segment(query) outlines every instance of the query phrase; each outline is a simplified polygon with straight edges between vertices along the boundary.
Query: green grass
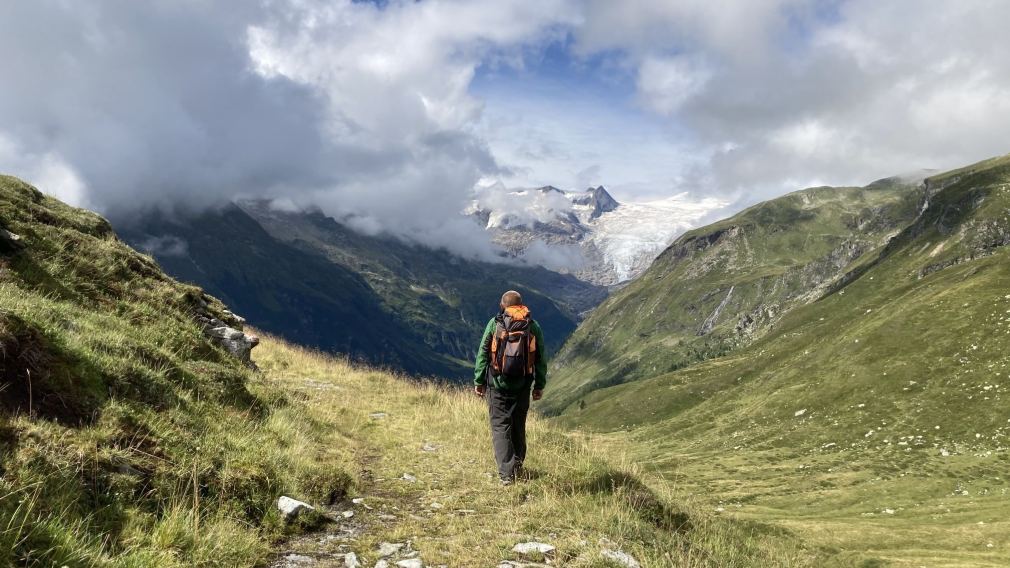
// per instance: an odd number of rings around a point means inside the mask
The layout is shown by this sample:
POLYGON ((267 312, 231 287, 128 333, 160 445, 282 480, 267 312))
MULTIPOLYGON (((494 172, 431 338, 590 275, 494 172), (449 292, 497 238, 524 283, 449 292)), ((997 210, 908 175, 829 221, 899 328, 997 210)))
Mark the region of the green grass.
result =
POLYGON ((814 566, 825 554, 761 523, 728 521, 699 508, 676 486, 644 474, 618 452, 604 452, 572 434, 540 420, 532 421, 530 466, 534 477, 504 492, 495 482, 484 406, 466 392, 424 384, 301 349, 266 335, 254 355, 262 371, 254 372, 205 339, 193 316, 202 309, 228 321, 224 305, 194 287, 168 279, 151 259, 123 245, 100 216, 62 204, 12 177, 0 177, 0 225, 22 236, 25 250, 0 258, 0 565, 129 567, 263 566, 303 530, 327 529, 320 514, 286 526, 273 508, 279 495, 290 495, 330 511, 348 508, 350 497, 361 495, 375 508, 357 515, 365 530, 355 545, 361 558, 374 561, 376 542, 411 538, 427 563, 485 567, 510 556, 514 543, 533 537, 554 543, 565 566, 606 566, 599 552, 604 545, 628 551, 650 566, 814 566), (396 513, 396 521, 386 523, 374 515, 383 510, 396 513), (406 471, 419 477, 415 485, 396 480, 406 471), (420 452, 424 442, 439 444, 438 452, 420 452), (387 413, 381 421, 368 416, 375 410, 387 413))
POLYGON ((1004 566, 1010 553, 1006 518, 1010 505, 1006 475, 1010 409, 1007 375, 1010 368, 1010 238, 1010 160, 1004 158, 929 181, 944 188, 930 198, 930 207, 817 301, 792 309, 762 338, 729 354, 670 373, 591 392, 583 409, 573 407, 559 418, 563 424, 600 431, 598 443, 624 448, 651 473, 676 480, 734 518, 770 522, 791 530, 811 545, 841 552, 836 561, 892 563, 913 566, 1004 566))
POLYGON ((659 375, 735 351, 761 337, 788 311, 815 299, 840 277, 868 260, 890 237, 914 219, 923 192, 897 180, 885 180, 863 188, 814 188, 796 192, 752 207, 728 219, 685 233, 640 277, 613 295, 587 318, 562 349, 553 366, 553 388, 545 401, 548 412, 560 413, 596 389, 659 375))

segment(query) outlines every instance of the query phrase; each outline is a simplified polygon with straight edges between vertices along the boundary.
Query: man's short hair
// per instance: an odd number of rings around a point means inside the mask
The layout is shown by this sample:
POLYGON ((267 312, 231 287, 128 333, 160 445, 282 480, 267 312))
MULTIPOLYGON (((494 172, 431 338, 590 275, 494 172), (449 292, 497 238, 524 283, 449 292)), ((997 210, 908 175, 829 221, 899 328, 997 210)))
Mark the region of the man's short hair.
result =
POLYGON ((501 299, 501 307, 507 307, 514 306, 524 304, 520 293, 513 290, 511 290, 504 293, 501 299))

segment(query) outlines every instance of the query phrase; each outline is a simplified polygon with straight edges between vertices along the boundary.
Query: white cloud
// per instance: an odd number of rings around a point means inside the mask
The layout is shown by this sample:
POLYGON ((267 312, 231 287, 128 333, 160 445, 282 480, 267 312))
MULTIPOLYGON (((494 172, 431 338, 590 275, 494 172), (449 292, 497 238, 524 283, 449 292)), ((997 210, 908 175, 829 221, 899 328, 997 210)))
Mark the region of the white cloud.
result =
POLYGON ((639 66, 637 84, 638 91, 646 106, 655 112, 664 115, 669 115, 679 110, 683 103, 702 91, 711 74, 707 66, 700 61, 686 57, 676 57, 664 58, 650 55, 644 58, 639 66))
POLYGON ((0 3, 0 21, 15 22, 0 37, 0 75, 10 79, 0 91, 0 169, 24 176, 63 198, 125 219, 139 208, 209 207, 241 195, 278 198, 288 207, 318 206, 368 232, 385 231, 471 255, 495 256, 486 239, 470 220, 458 216, 479 179, 500 179, 510 186, 604 184, 626 202, 692 190, 752 202, 810 183, 850 184, 924 167, 951 167, 1010 150, 1004 133, 1010 130, 1010 51, 1005 30, 1010 4, 983 0, 946 1, 684 0, 528 0, 524 1, 392 0, 380 6, 343 0, 76 2, 38 0, 0 3), (613 86, 610 93, 587 92, 577 75, 553 77, 551 64, 536 68, 548 46, 567 52, 569 66, 613 86), (475 89, 475 79, 498 68, 504 81, 475 89))

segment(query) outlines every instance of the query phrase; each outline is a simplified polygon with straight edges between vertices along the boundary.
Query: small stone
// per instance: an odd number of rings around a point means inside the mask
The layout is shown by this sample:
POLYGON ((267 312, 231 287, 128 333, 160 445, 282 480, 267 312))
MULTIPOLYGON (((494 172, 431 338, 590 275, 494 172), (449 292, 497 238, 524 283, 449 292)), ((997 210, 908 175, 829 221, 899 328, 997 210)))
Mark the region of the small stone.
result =
POLYGON ((397 543, 381 542, 379 548, 378 555, 382 558, 386 558, 394 555, 398 553, 406 545, 403 543, 397 543))
POLYGON ((389 565, 388 561, 384 559, 381 559, 376 562, 374 568, 389 568, 390 565, 389 565))
POLYGON ((359 568, 361 565, 359 560, 354 552, 349 552, 344 557, 344 564, 345 568, 359 568))
POLYGON ((386 417, 387 417, 387 413, 383 412, 375 412, 369 414, 369 417, 374 420, 380 420, 386 417))
POLYGON ((354 512, 350 510, 346 510, 341 513, 342 517, 346 519, 350 519, 354 516, 354 512))
POLYGON ((412 558, 401 560, 396 562, 396 566, 400 568, 423 568, 423 562, 418 558, 412 558))
POLYGON ((379 520, 388 521, 394 521, 398 519, 395 515, 387 514, 382 514, 378 515, 379 520))
POLYGON ((526 556, 538 553, 545 556, 552 554, 556 548, 549 544, 537 542, 526 542, 517 544, 512 548, 513 552, 526 556))
POLYGON ((417 477, 413 475, 408 473, 404 473, 401 478, 401 479, 410 483, 414 483, 417 481, 417 477))
POLYGON ((287 521, 295 517, 304 511, 311 511, 315 508, 305 503, 286 496, 281 496, 278 500, 277 507, 287 521))
POLYGON ((304 555, 296 554, 292 553, 285 556, 284 559, 287 565, 303 565, 314 564, 316 561, 312 558, 304 555))
POLYGON ((352 501, 353 504, 360 504, 364 503, 364 498, 353 498, 352 501))
POLYGON ((422 451, 427 452, 435 452, 438 450, 438 446, 430 443, 425 443, 422 447, 422 451))
POLYGON ((641 568, 640 563, 630 555, 622 551, 603 548, 601 551, 601 555, 606 558, 626 568, 641 568))
POLYGON ((430 504, 430 508, 435 509, 441 509, 445 506, 438 502, 433 502, 430 504))

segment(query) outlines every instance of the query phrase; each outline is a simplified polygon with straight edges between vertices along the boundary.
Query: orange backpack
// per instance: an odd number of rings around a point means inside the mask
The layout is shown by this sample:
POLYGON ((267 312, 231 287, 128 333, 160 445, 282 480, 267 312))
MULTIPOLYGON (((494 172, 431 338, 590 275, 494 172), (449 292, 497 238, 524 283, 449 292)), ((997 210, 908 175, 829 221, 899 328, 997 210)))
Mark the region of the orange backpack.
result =
POLYGON ((495 377, 502 376, 520 378, 533 377, 537 354, 536 340, 532 330, 532 320, 529 309, 525 306, 519 305, 506 308, 503 313, 496 318, 496 328, 490 347, 492 371, 495 377))

